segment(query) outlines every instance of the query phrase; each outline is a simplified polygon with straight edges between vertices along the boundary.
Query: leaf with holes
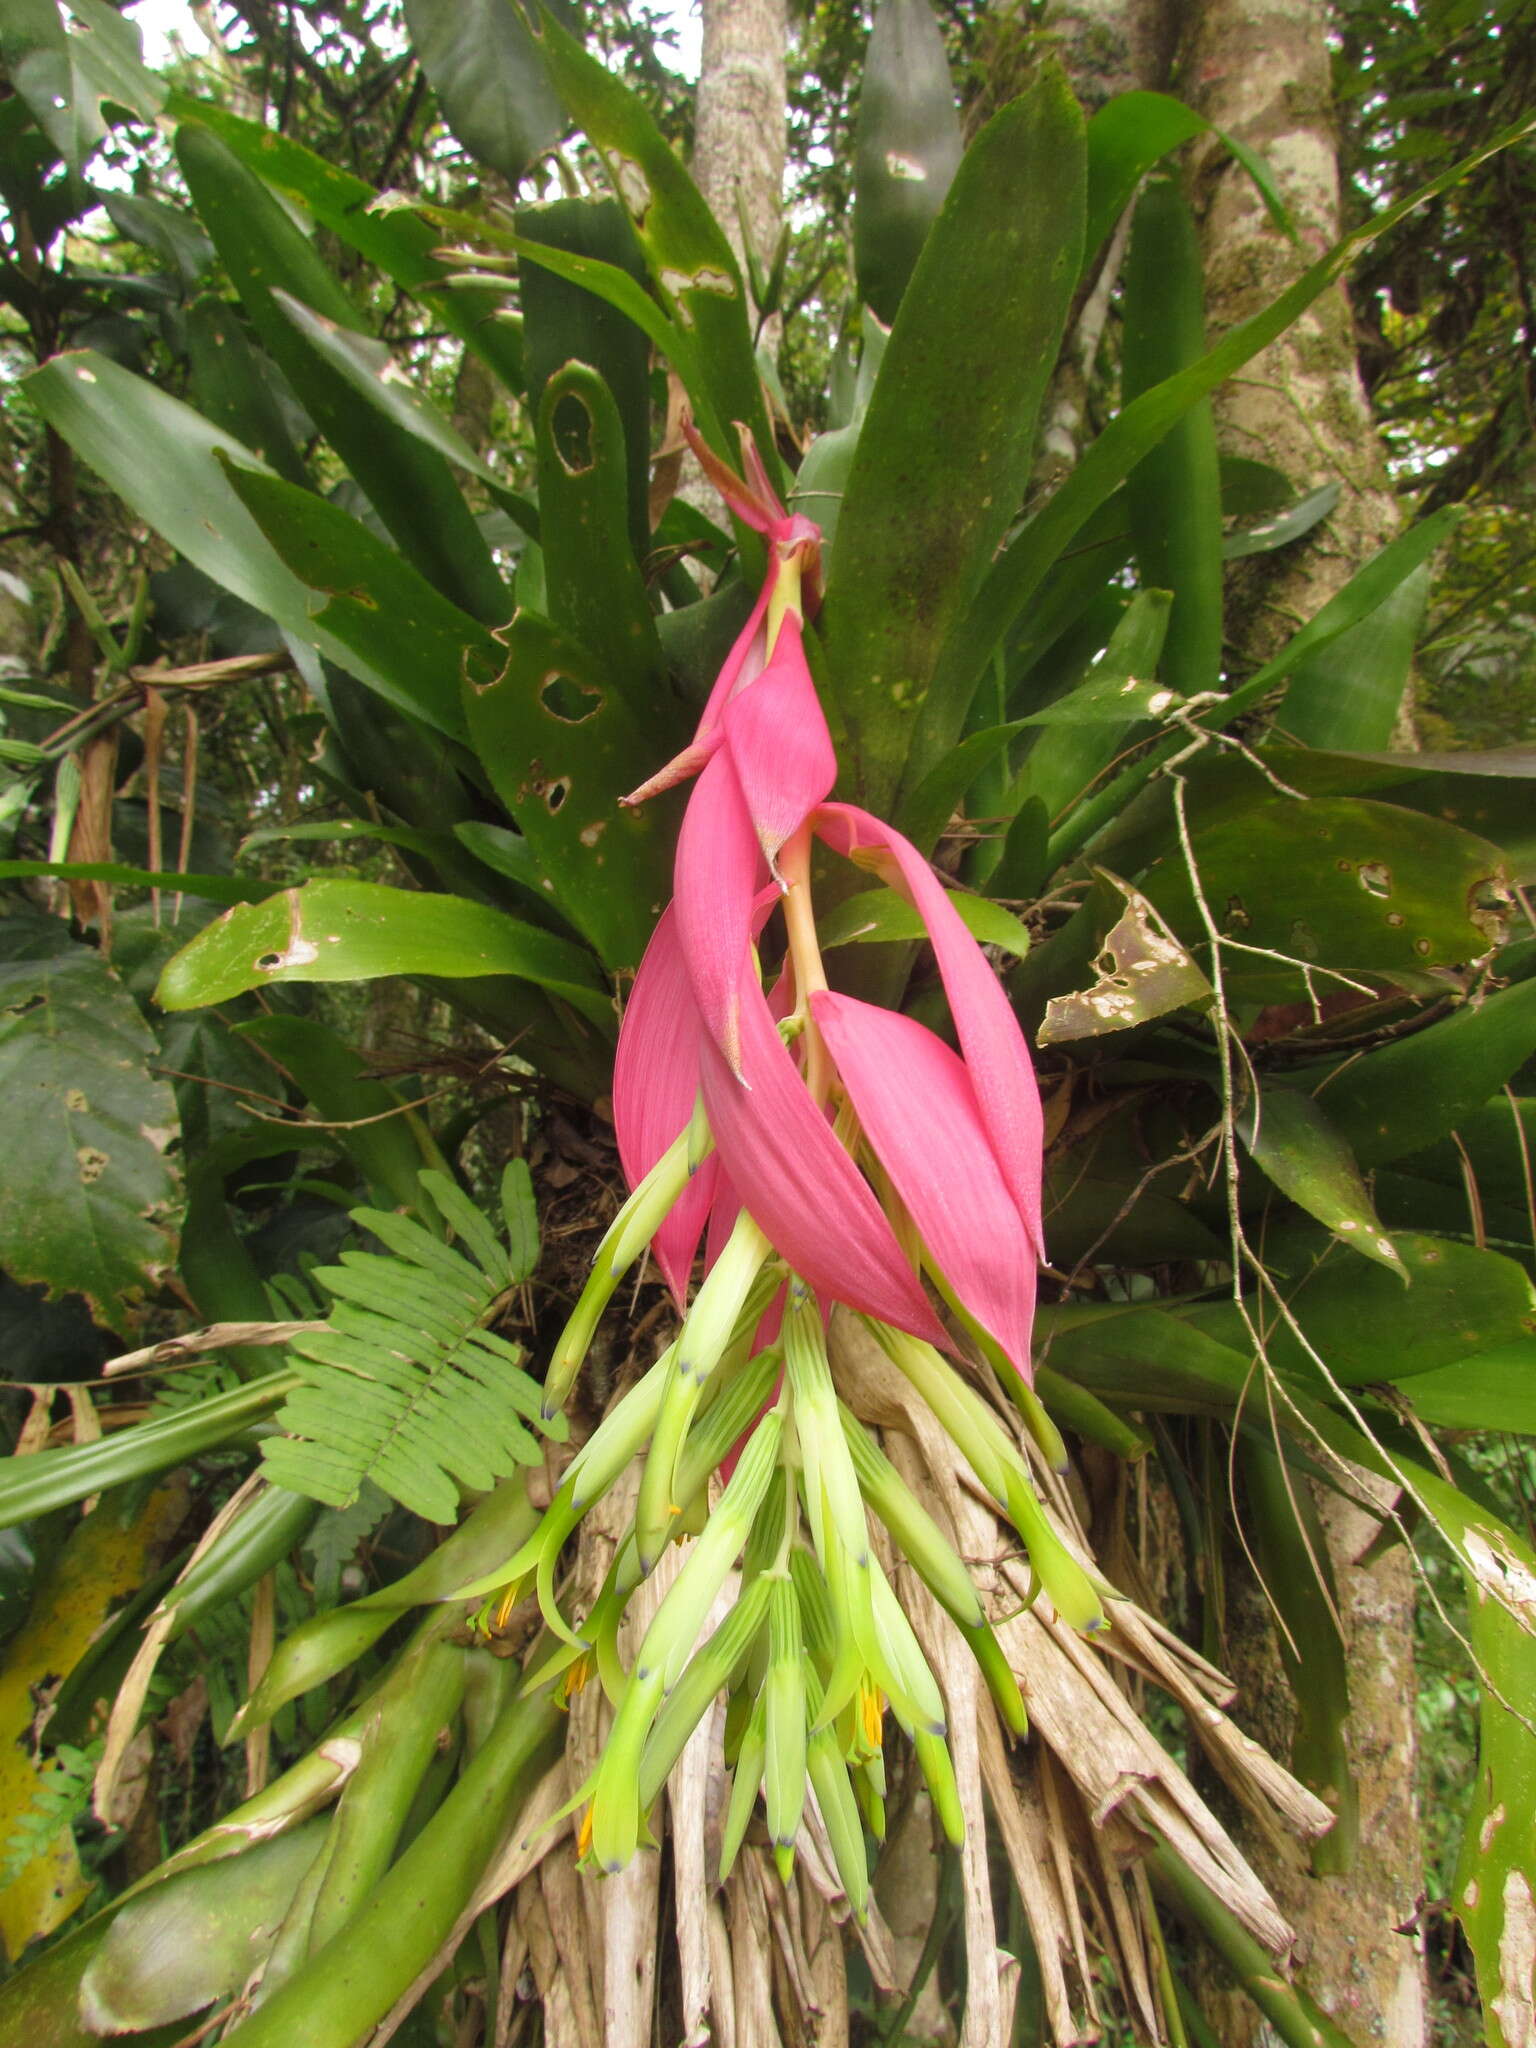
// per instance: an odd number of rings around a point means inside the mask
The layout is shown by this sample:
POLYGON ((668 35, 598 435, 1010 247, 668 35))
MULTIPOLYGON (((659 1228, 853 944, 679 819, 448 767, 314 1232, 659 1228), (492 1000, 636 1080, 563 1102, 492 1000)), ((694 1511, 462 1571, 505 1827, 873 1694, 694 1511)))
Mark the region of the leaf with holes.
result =
POLYGON ((1099 869, 1102 879, 1121 891, 1127 908, 1106 936, 1096 967, 1097 977, 1093 987, 1050 999, 1037 1040, 1042 1046, 1126 1029, 1183 1007, 1204 1007, 1213 997, 1210 983, 1141 892, 1099 869))
POLYGON ((9 0, 0 13, 0 49, 12 86, 71 169, 78 171, 106 132, 105 104, 117 105, 152 125, 164 98, 164 85, 143 66, 139 28, 102 0, 70 0, 75 27, 67 31, 56 0, 9 0))
POLYGON ((592 942, 612 972, 637 968, 651 931, 671 892, 670 853, 677 799, 632 809, 619 804, 657 754, 648 731, 590 653, 531 610, 521 609, 504 632, 505 666, 492 682, 465 687, 463 704, 479 759, 547 877, 556 885, 558 903, 592 942))
MULTIPOLYGON (((1219 930, 1235 945, 1224 955, 1229 987, 1244 997, 1287 1001, 1305 992, 1310 969, 1378 975, 1410 988, 1426 986, 1425 971, 1480 960, 1499 941, 1508 893, 1504 860, 1496 847, 1449 824, 1368 800, 1319 797, 1304 801, 1273 794, 1249 803, 1243 812, 1192 834, 1192 849, 1201 887, 1219 930)), ((1185 942, 1198 950, 1204 934, 1181 853, 1173 851, 1143 878, 1144 892, 1185 942)))
POLYGON ((0 1262, 13 1281, 46 1284, 51 1294, 79 1292, 100 1321, 124 1334, 133 1328, 133 1307, 175 1254, 168 1221, 176 1185, 164 1151, 176 1132, 176 1110, 169 1084, 149 1071, 158 1050, 130 995, 98 955, 81 947, 60 958, 0 966, 0 1087, 9 1111, 9 1158, 0 1197, 0 1262))
POLYGON ((613 1012, 590 958, 580 947, 470 900, 348 880, 316 880, 251 906, 241 906, 212 923, 168 963, 155 994, 162 1006, 179 1010, 222 1001, 245 990, 291 981, 360 981, 391 975, 461 978, 508 975, 537 984, 599 1022, 609 1022, 613 1012))

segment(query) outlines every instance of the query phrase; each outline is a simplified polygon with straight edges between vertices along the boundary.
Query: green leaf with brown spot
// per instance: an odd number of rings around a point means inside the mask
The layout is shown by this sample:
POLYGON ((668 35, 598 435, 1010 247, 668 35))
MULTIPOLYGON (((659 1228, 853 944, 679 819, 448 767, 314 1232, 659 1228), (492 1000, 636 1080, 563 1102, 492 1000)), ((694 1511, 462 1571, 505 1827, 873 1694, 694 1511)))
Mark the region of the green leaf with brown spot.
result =
MULTIPOLYGON (((991 119, 968 151, 926 241, 888 342, 853 460, 838 525, 836 571, 822 616, 835 704, 851 742, 843 763, 849 787, 876 810, 889 807, 906 768, 912 733, 942 646, 967 607, 1024 499, 1033 454, 1036 418, 1067 315, 1081 251, 1085 156, 1081 116, 1064 78, 1052 68, 991 119)), ((914 783, 960 735, 957 729, 915 767, 914 783)))
MULTIPOLYGON (((1283 1002, 1305 994, 1310 970, 1380 975, 1411 988, 1423 986, 1429 969, 1465 965, 1486 955, 1502 934, 1501 911, 1508 903, 1507 874, 1500 850, 1458 827, 1362 798, 1255 796, 1240 813, 1193 832, 1192 849, 1201 888, 1222 935, 1235 943, 1225 959, 1229 988, 1244 997, 1283 1002)), ((1187 945, 1199 952, 1204 933, 1182 853, 1174 849, 1141 880, 1144 891, 1187 945)), ((1324 974, 1315 983, 1324 992, 1337 985, 1324 974)))
POLYGON ((1265 1088, 1238 1123, 1243 1143, 1274 1186, 1358 1252, 1407 1278, 1396 1245, 1380 1224, 1359 1167, 1343 1138, 1311 1096, 1277 1086, 1265 1088))
POLYGON ((45 1284, 51 1294, 80 1293, 100 1321, 124 1334, 132 1330, 134 1306, 175 1255, 170 1221, 177 1183, 164 1155, 178 1123, 170 1084, 150 1070, 158 1049, 132 998, 100 956, 83 946, 59 958, 0 966, 0 1088, 8 1108, 8 1161, 0 1191, 0 1265, 15 1282, 45 1284))
POLYGON ((580 947, 468 899, 349 880, 315 880, 251 906, 241 906, 212 923, 166 965, 155 996, 165 1008, 179 1010, 222 1001, 246 990, 290 981, 331 982, 371 980, 390 975, 467 979, 507 975, 537 984, 598 1021, 609 1022, 613 1010, 589 955, 580 947))

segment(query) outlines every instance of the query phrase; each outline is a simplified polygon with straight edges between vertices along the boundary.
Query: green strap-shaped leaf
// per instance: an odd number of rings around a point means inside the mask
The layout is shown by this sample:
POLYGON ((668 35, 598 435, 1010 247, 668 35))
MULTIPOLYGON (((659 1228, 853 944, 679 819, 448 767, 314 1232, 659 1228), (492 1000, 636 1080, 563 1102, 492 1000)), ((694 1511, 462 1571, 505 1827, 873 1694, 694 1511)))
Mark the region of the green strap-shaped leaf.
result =
MULTIPOLYGON (((1307 493, 1293 504, 1274 512, 1260 524, 1228 535, 1222 545, 1223 560, 1228 562, 1272 551, 1291 544, 1309 532, 1333 511, 1341 495, 1341 484, 1330 481, 1307 493)), ((1227 463, 1223 461, 1223 512, 1231 510, 1226 485, 1227 463)))
POLYGON ((465 685, 465 709, 476 752, 541 868, 553 883, 557 902, 590 939, 611 972, 636 968, 652 929, 670 893, 670 831, 659 807, 621 808, 618 800, 641 780, 656 752, 650 730, 592 655, 547 620, 524 608, 503 634, 505 665, 492 682, 465 685))
POLYGON ((273 295, 281 311, 352 390, 397 427, 490 486, 500 488, 504 481, 469 445, 436 406, 413 385, 409 372, 402 369, 385 343, 315 311, 289 292, 279 289, 273 295))
POLYGON ((276 386, 275 366, 252 347, 237 308, 205 296, 188 309, 187 342, 192 374, 191 393, 197 409, 209 423, 240 441, 270 467, 295 485, 307 485, 309 480, 290 416, 298 409, 291 401, 285 406, 276 386))
MULTIPOLYGON (((1132 470, 1125 488, 1142 585, 1170 591, 1173 601, 1163 648, 1162 680, 1187 696, 1219 686, 1222 661, 1222 503, 1216 432, 1209 399, 1194 403, 1132 470)), ((1194 220, 1176 174, 1154 177, 1138 203, 1123 283, 1122 391, 1125 404, 1196 363, 1205 351, 1202 253, 1194 220)))
POLYGON ((962 156, 962 137, 944 40, 928 0, 879 0, 865 61, 856 126, 854 184, 854 253, 859 294, 884 323, 892 324, 930 227, 941 208, 962 156))
POLYGON ((406 25, 413 49, 434 90, 447 125, 474 157, 497 170, 515 187, 534 160, 559 141, 565 127, 560 106, 518 0, 405 0, 406 25))
MULTIPOLYGON (((649 350, 645 334, 623 311, 543 264, 524 258, 519 265, 519 299, 523 314, 527 402, 535 418, 548 381, 568 362, 588 364, 601 378, 618 410, 624 441, 630 542, 638 560, 650 544, 648 505, 650 430, 649 350)), ((517 211, 517 230, 524 239, 623 270, 643 292, 646 270, 631 224, 620 203, 612 198, 564 198, 517 211)))
POLYGON ((348 662, 396 708, 454 738, 465 733, 458 686, 467 664, 489 674, 499 654, 494 636, 449 600, 365 526, 327 499, 231 460, 224 466, 230 485, 292 571, 318 593, 309 637, 342 644, 353 658, 348 662))
POLYGON ((912 773, 923 774, 961 731, 972 696, 994 650, 1088 518, 1182 414, 1276 338, 1345 273, 1369 244, 1422 204, 1464 179, 1477 165, 1525 136, 1536 123, 1526 119, 1501 130, 1481 149, 1344 238, 1269 306, 1230 332, 1202 360, 1128 405, 1091 446, 1043 511, 1033 518, 994 566, 943 651, 924 708, 923 724, 914 749, 912 773))
POLYGON ((1357 1163, 1319 1104, 1305 1094, 1281 1087, 1266 1087, 1240 1123, 1243 1142, 1274 1186, 1363 1255, 1401 1274, 1404 1270, 1395 1244, 1380 1224, 1357 1163))
MULTIPOLYGON (((825 949, 853 943, 922 941, 927 931, 919 912, 894 890, 884 887, 863 891, 842 901, 818 924, 818 940, 825 949)), ((994 946, 1017 959, 1025 958, 1030 948, 1029 934, 1020 920, 1002 905, 985 897, 956 892, 949 898, 966 927, 981 944, 994 946)))
POLYGON ((1143 176, 1172 151, 1199 134, 1214 133, 1249 173, 1276 227, 1294 238, 1294 231, 1276 185, 1261 157, 1240 142, 1216 129, 1193 109, 1166 94, 1137 91, 1116 96, 1099 109, 1088 124, 1088 198, 1084 261, 1091 262, 1133 197, 1143 176))
POLYGON ((170 890, 226 905, 259 900, 271 892, 271 884, 222 875, 189 874, 168 870, 147 870, 116 862, 53 862, 33 860, 0 861, 0 880, 43 877, 105 881, 120 886, 170 890))
MULTIPOLYGON (((167 98, 167 113, 178 122, 195 122, 219 137, 245 166, 275 190, 299 202, 309 214, 406 290, 421 290, 444 278, 448 269, 434 254, 441 238, 413 211, 375 207, 379 194, 363 180, 259 122, 247 120, 217 105, 174 90, 167 98)), ((504 302, 504 293, 497 291, 445 292, 433 297, 434 308, 441 320, 514 391, 522 385, 522 352, 516 330, 490 317, 504 302)))
POLYGON ((0 1266, 20 1284, 45 1283, 51 1294, 80 1293, 97 1319, 122 1332, 131 1328, 131 1310, 172 1257, 173 1239, 168 1224, 176 1184, 164 1153, 176 1133, 176 1109, 168 1083, 150 1071, 157 1048, 131 997, 98 954, 81 947, 62 958, 0 966, 0 1088, 9 1107, 12 1149, 0 1194, 0 1266))
POLYGON ((358 314, 313 247, 262 183, 212 132, 189 122, 177 134, 177 155, 189 189, 262 344, 283 370, 322 433, 342 458, 408 559, 462 609, 494 626, 507 615, 511 603, 482 536, 442 457, 359 400, 350 383, 310 346, 273 296, 280 287, 341 328, 360 329, 358 314))
POLYGON ((1321 748, 1374 750, 1391 745, 1411 671, 1414 648, 1421 630, 1430 589, 1431 566, 1427 561, 1414 570, 1374 612, 1296 667, 1276 718, 1283 730, 1306 745, 1321 748))
POLYGON ((255 905, 236 908, 206 928, 165 967, 155 998, 169 1010, 219 1002, 246 990, 289 981, 354 981, 397 975, 459 979, 507 975, 535 983, 599 1022, 609 1022, 613 1011, 589 958, 579 947, 467 899, 401 890, 387 885, 346 880, 316 880, 255 905))
POLYGON ((625 440, 618 410, 600 376, 583 363, 569 362, 547 381, 537 413, 541 526, 549 612, 553 622, 591 654, 606 688, 617 693, 660 759, 684 743, 685 712, 670 693, 664 658, 640 566, 630 549, 625 440))
POLYGON ((1475 1114, 1527 1060, 1536 1041, 1536 979, 1520 982, 1411 1035, 1334 1068, 1305 1069, 1292 1079, 1312 1092, 1361 1165, 1367 1168, 1415 1153, 1443 1138, 1464 1118, 1475 1114))
POLYGON ((70 168, 78 171, 106 132, 105 102, 126 108, 147 124, 153 124, 164 97, 164 85, 142 65, 140 30, 102 0, 70 0, 75 27, 67 31, 56 0, 8 0, 0 15, 0 49, 12 86, 70 168))
POLYGON ((1079 261, 1083 180, 1082 118, 1061 74, 1051 70, 991 120, 966 155, 927 241, 885 353, 862 429, 838 527, 836 575, 823 616, 834 703, 849 741, 843 769, 853 789, 876 810, 888 809, 907 763, 913 728, 942 645, 967 607, 1024 495, 1032 453, 1036 417, 1065 320, 1079 261))
POLYGON ((736 450, 724 437, 736 420, 748 425, 771 475, 780 474, 779 459, 763 405, 743 283, 731 246, 698 191, 641 101, 598 59, 545 12, 540 38, 550 75, 567 108, 602 157, 611 186, 628 211, 662 302, 696 341, 702 379, 710 394, 721 451, 735 460, 736 450))

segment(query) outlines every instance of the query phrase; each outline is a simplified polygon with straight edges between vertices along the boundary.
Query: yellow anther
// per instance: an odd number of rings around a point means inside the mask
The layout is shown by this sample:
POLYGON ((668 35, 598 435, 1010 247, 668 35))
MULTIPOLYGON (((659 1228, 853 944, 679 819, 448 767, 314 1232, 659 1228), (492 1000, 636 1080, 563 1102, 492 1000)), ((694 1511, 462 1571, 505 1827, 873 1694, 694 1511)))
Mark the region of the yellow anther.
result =
POLYGON ((865 1743, 870 1749, 879 1750, 883 1743, 883 1727, 884 1699, 879 1689, 864 1681, 860 1685, 859 1699, 860 1721, 865 1743))
POLYGON ((590 1654, 584 1652, 567 1667, 560 1680, 560 1699, 567 1701, 585 1688, 591 1675, 592 1661, 590 1654))
POLYGON ((593 1807, 589 1804, 583 1816, 579 1827, 577 1845, 579 1858, 585 1858, 590 1851, 593 1837, 593 1807))

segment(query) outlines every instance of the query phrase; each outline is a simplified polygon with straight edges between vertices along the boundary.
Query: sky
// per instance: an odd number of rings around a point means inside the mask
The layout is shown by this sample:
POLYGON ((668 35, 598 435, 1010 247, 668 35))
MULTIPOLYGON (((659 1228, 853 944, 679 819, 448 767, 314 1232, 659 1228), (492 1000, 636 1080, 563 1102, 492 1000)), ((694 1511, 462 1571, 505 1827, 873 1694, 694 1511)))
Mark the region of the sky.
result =
MULTIPOLYGON (((124 10, 139 26, 144 38, 145 59, 152 67, 169 57, 173 34, 190 55, 207 54, 208 43, 192 15, 188 0, 135 0, 124 10)), ((677 68, 689 79, 697 77, 701 28, 697 0, 673 0, 672 11, 678 36, 677 68)))

